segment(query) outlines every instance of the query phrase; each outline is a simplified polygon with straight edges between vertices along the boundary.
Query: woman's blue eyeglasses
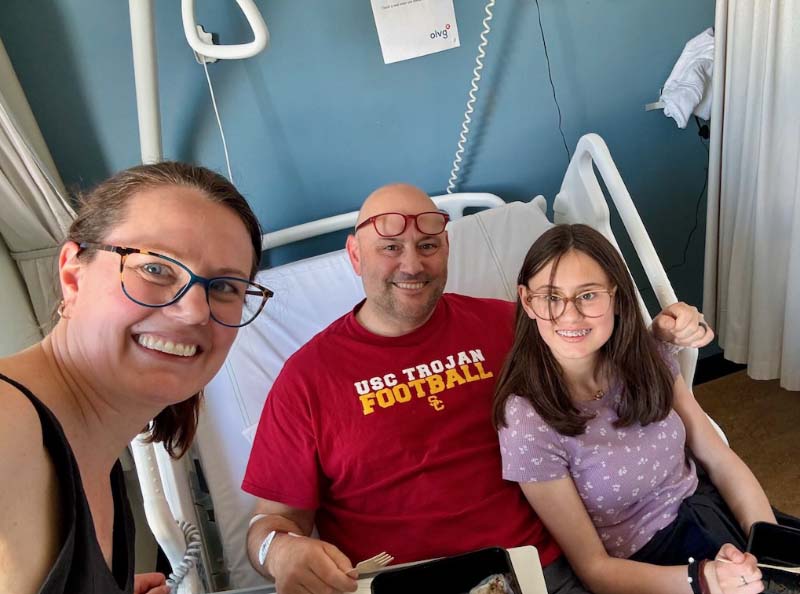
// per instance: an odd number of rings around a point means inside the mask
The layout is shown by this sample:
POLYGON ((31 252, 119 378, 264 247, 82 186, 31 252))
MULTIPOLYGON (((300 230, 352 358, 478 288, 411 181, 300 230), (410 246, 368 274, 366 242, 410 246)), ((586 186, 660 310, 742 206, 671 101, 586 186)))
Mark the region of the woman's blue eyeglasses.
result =
POLYGON ((219 324, 229 327, 241 327, 250 323, 260 314, 266 303, 275 294, 270 289, 242 278, 222 276, 208 278, 197 275, 182 263, 168 256, 141 249, 92 243, 79 243, 80 252, 91 249, 112 252, 120 255, 120 278, 122 290, 127 297, 139 305, 154 308, 165 307, 178 302, 196 283, 204 287, 211 318, 219 324))

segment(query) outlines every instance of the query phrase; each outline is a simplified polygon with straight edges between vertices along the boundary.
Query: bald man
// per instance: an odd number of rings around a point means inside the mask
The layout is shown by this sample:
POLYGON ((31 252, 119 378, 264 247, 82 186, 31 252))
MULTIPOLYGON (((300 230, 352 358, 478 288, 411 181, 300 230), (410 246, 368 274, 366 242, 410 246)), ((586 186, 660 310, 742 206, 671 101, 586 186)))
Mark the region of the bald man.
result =
MULTIPOLYGON (((513 303, 444 293, 448 258, 447 217, 422 190, 406 184, 394 184, 378 189, 366 199, 346 246, 353 269, 362 279, 366 298, 289 358, 267 397, 242 488, 259 498, 247 538, 248 556, 258 572, 275 579, 280 594, 345 592, 356 590, 352 563, 387 550, 398 563, 451 555, 490 546, 537 546, 549 591, 564 594, 586 593, 516 484, 502 480, 498 439, 490 421, 494 383, 513 338, 513 303), (308 538, 316 524, 321 539, 308 538)), ((694 308, 680 306, 659 320, 661 336, 691 345, 710 340, 711 332, 701 340, 694 308)))

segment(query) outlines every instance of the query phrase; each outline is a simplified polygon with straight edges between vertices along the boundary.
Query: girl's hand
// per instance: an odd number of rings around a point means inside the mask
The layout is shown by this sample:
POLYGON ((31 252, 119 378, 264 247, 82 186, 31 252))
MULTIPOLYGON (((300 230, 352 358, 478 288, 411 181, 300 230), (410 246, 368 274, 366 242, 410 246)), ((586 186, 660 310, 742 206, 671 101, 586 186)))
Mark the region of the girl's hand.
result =
POLYGON ((678 302, 667 307, 659 313, 653 321, 652 330, 653 334, 658 340, 674 344, 680 347, 698 348, 704 346, 712 341, 714 337, 714 332, 703 319, 703 315, 694 307, 682 302, 678 302))
POLYGON ((758 567, 756 558, 752 554, 742 552, 730 544, 725 544, 719 551, 715 560, 705 564, 704 572, 711 594, 756 594, 764 590, 761 571, 758 567))
POLYGON ((164 575, 157 572, 152 573, 136 574, 134 577, 134 594, 170 594, 170 590, 166 583, 166 579, 164 575))

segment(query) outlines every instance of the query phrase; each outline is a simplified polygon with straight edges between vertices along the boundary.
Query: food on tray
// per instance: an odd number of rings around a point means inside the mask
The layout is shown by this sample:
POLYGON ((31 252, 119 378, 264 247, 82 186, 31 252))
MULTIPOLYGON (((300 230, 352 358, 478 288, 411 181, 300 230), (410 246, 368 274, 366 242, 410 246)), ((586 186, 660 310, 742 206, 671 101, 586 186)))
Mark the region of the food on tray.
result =
POLYGON ((505 574, 494 574, 483 580, 476 586, 471 589, 468 594, 515 594, 511 586, 511 581, 505 574))

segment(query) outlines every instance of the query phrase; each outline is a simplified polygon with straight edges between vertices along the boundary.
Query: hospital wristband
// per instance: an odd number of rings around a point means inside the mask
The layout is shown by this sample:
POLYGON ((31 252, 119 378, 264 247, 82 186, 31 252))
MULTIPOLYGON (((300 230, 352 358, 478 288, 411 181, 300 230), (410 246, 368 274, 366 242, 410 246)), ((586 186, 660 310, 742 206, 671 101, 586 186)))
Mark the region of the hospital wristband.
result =
POLYGON ((260 565, 264 566, 269 549, 274 539, 279 532, 274 530, 269 532, 265 538, 262 542, 259 548, 258 555, 258 560, 260 565))
POLYGON ((255 523, 263 518, 267 517, 267 514, 257 514, 251 518, 248 525, 248 529, 252 527, 255 523))
POLYGON ((285 534, 296 537, 301 535, 296 534, 296 533, 274 530, 269 532, 260 545, 258 553, 258 560, 260 565, 264 566, 269 550, 275 538, 279 534, 285 534))

